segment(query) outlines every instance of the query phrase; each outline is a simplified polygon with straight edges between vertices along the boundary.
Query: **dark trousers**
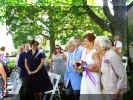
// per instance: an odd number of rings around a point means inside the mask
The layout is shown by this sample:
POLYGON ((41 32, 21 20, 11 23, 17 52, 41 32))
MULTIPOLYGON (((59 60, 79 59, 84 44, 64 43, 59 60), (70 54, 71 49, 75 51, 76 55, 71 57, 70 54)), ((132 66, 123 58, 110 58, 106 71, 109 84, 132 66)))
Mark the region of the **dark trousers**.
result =
POLYGON ((65 100, 79 100, 80 92, 80 90, 73 90, 71 84, 71 82, 69 82, 68 87, 66 89, 66 93, 67 99, 65 100))

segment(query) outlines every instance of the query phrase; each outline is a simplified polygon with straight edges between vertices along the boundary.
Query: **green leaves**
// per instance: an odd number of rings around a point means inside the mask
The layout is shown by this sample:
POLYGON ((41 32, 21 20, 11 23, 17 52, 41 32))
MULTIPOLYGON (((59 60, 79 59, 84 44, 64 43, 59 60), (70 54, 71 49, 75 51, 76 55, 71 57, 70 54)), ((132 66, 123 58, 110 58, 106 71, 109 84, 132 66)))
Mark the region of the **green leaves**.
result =
MULTIPOLYGON (((7 5, 3 8, 7 9, 3 12, 5 12, 3 19, 4 17, 6 20, 6 24, 9 28, 8 34, 12 34, 15 44, 16 48, 17 47, 22 44, 29 41, 28 37, 35 38, 40 35, 44 37, 44 39, 49 39, 54 38, 53 40, 55 40, 59 42, 64 45, 68 40, 69 39, 74 36, 79 36, 81 39, 84 34, 88 30, 98 35, 100 35, 104 34, 108 35, 108 32, 104 32, 86 13, 86 10, 82 7, 83 3, 83 0, 6 0, 4 3, 7 5)), ((99 16, 107 22, 109 21, 106 18, 103 13, 102 7, 91 7, 91 9, 97 14, 95 15, 99 16)), ((44 43, 41 44, 46 44, 46 40, 44 40, 44 43)), ((95 2, 90 2, 93 3, 95 2)))
MULTIPOLYGON (((76 36, 82 37, 87 30, 89 30, 96 34, 100 34, 98 35, 104 34, 103 30, 90 19, 83 8, 79 6, 67 7, 62 7, 52 6, 54 7, 46 6, 9 6, 7 7, 6 18, 6 23, 9 27, 9 34, 13 34, 14 39, 14 43, 15 41, 19 41, 19 44, 17 42, 16 48, 18 45, 25 43, 23 42, 27 42, 28 38, 26 37, 30 36, 33 38, 37 37, 36 36, 44 34, 49 37, 52 38, 54 37, 56 41, 57 40, 60 41, 61 44, 66 44, 66 43, 71 37, 76 36)), ((102 10, 100 7, 91 7, 95 12, 98 16, 100 16, 106 20, 106 17, 103 15, 102 10)))

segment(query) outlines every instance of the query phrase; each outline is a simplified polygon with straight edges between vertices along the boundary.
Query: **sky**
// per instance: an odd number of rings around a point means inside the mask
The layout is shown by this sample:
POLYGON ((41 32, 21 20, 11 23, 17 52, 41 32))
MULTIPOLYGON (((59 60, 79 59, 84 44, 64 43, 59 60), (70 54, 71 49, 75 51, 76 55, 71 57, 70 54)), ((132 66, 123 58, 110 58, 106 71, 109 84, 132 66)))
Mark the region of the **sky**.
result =
POLYGON ((0 24, 0 47, 5 46, 8 53, 10 54, 12 54, 10 53, 14 51, 14 47, 12 37, 11 35, 7 35, 7 33, 6 26, 4 26, 0 24))

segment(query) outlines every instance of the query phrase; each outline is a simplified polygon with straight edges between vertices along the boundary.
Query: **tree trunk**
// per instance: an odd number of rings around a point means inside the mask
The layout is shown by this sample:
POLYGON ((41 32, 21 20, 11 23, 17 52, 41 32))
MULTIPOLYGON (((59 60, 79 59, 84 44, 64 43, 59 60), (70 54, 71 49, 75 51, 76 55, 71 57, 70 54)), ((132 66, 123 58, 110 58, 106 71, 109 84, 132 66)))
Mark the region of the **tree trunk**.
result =
POLYGON ((50 56, 51 56, 55 49, 55 42, 54 33, 51 33, 50 36, 50 56))
MULTIPOLYGON (((127 51, 127 22, 125 21, 126 22, 122 22, 114 21, 116 22, 112 22, 110 25, 110 28, 112 32, 113 38, 115 35, 119 35, 120 37, 121 42, 122 40, 123 47, 123 51, 127 51)), ((125 53, 124 55, 126 55, 125 53)))
POLYGON ((114 4, 114 15, 112 20, 110 24, 110 28, 113 36, 115 35, 119 35, 120 37, 121 42, 122 40, 123 45, 123 49, 124 55, 127 55, 127 48, 128 50, 127 46, 128 48, 127 41, 127 11, 126 6, 124 2, 120 3, 120 5, 116 4, 116 2, 114 2, 113 6, 114 4))

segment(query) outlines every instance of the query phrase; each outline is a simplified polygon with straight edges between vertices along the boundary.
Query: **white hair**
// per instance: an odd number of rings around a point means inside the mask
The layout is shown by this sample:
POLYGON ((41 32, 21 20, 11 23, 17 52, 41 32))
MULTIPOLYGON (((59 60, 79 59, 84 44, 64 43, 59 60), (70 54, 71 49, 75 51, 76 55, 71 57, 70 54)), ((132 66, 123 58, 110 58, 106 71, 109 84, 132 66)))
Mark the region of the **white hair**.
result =
POLYGON ((95 40, 96 44, 97 42, 101 48, 103 48, 110 49, 111 47, 110 41, 108 37, 104 36, 97 36, 95 40))
POLYGON ((70 43, 74 46, 76 46, 76 42, 74 40, 70 40, 66 43, 69 44, 70 43))

